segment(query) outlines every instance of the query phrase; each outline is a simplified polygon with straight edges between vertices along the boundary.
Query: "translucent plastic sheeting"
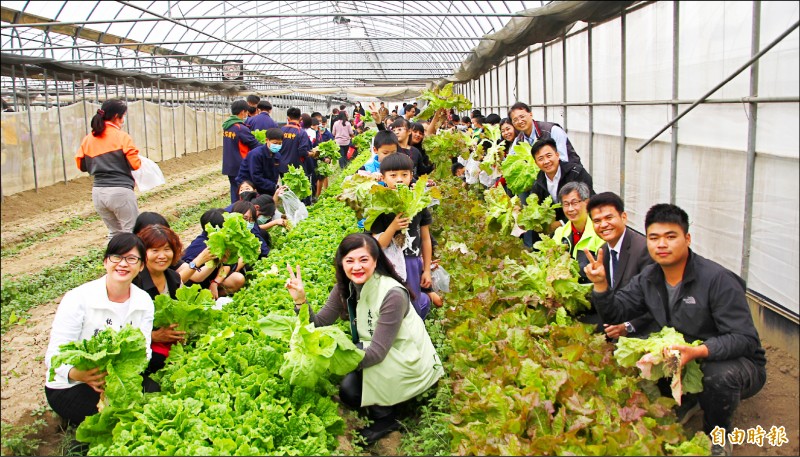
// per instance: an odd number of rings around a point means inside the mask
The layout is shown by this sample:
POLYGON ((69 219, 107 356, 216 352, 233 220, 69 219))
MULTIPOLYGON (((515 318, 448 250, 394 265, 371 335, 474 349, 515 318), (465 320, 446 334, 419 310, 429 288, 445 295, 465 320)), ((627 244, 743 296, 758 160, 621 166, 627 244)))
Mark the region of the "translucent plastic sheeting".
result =
MULTIPOLYGON (((626 100, 668 100, 672 98, 672 47, 673 37, 672 24, 673 6, 671 2, 657 2, 651 7, 639 9, 630 13, 626 19, 626 78, 636 78, 636 81, 629 81, 626 88, 626 100)), ((653 132, 648 132, 641 137, 648 138, 653 132)), ((664 125, 659 123, 650 125, 651 131, 653 125, 664 125)))
MULTIPOLYGON (((65 172, 67 181, 87 174, 78 170, 74 157, 84 136, 88 134, 90 121, 100 105, 86 102, 60 107, 61 129, 59 130, 58 109, 54 107, 44 111, 30 111, 33 132, 29 131, 28 112, 2 113, 0 128, 2 135, 2 195, 10 195, 26 190, 52 185, 64 181, 65 172), (35 178, 32 150, 35 150, 36 166, 35 178)), ((129 103, 124 129, 128 132, 142 155, 158 162, 198 151, 209 149, 221 146, 221 124, 226 116, 219 113, 205 112, 183 107, 161 107, 161 129, 159 125, 159 105, 149 102, 138 101, 129 103), (145 125, 143 106, 147 117, 145 125), (187 114, 184 119, 184 109, 187 114)))
MULTIPOLYGON (((759 95, 765 97, 795 95, 800 95, 800 85, 796 83, 800 80, 800 33, 796 30, 787 37, 759 60, 760 71, 759 82, 759 95)), ((777 26, 762 29, 761 40, 762 45, 772 41, 784 30, 788 29, 800 14, 800 2, 772 2, 761 2, 761 14, 763 22, 773 24, 777 26)))

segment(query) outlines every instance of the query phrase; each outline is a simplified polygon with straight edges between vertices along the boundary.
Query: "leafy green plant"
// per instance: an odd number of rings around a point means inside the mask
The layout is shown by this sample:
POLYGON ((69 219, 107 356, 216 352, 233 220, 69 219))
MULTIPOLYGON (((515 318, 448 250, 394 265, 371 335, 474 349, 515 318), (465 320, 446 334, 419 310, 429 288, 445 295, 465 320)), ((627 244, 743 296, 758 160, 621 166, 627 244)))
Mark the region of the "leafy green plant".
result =
POLYGON ((463 95, 453 93, 453 83, 448 83, 440 89, 426 90, 418 97, 429 102, 424 110, 415 117, 414 121, 429 119, 440 109, 444 109, 448 111, 453 108, 457 111, 469 111, 472 107, 472 102, 463 95))
POLYGON ((539 170, 531 154, 531 146, 526 142, 522 142, 513 147, 513 154, 510 154, 506 157, 501 166, 502 173, 506 180, 508 188, 515 194, 519 194, 532 188, 538 174, 539 170))
POLYGON ((252 130, 252 132, 251 132, 255 138, 257 140, 262 144, 266 144, 266 130, 252 130))
POLYGON ((310 183, 303 170, 302 167, 296 167, 292 165, 288 165, 288 170, 281 179, 283 184, 289 187, 289 188, 298 198, 303 199, 311 195, 311 190, 310 183))
POLYGON ((285 360, 280 369, 280 375, 293 385, 313 388, 330 373, 337 375, 344 375, 356 369, 364 356, 364 351, 357 348, 350 338, 339 327, 331 326, 317 328, 313 323, 309 323, 309 315, 308 306, 302 306, 297 318, 272 314, 259 321, 261 328, 268 336, 289 341, 290 349, 284 355, 285 360))
POLYGON ((361 117, 362 121, 366 123, 369 122, 374 122, 374 120, 370 112, 370 111, 367 110, 363 116, 361 117))
POLYGON ((371 144, 372 140, 377 133, 377 131, 373 130, 366 130, 366 131, 352 138, 352 145, 356 148, 359 153, 367 152, 371 150, 371 144))
POLYGON ((469 146, 467 142, 467 137, 464 133, 458 132, 443 132, 436 135, 427 135, 423 140, 423 146, 431 161, 436 165, 432 177, 435 179, 440 180, 450 176, 450 169, 453 157, 458 157, 467 158, 469 154, 469 146))
POLYGON ((341 158, 340 147, 334 140, 329 140, 321 143, 317 146, 319 159, 331 159, 332 162, 336 162, 341 158))
POLYGON ((672 345, 697 346, 703 343, 698 340, 691 343, 686 342, 682 334, 671 327, 665 327, 658 332, 651 334, 647 339, 620 337, 614 355, 616 360, 621 366, 628 367, 637 366, 641 371, 641 376, 646 379, 655 380, 667 377, 672 379, 671 384, 672 394, 677 403, 681 405, 681 397, 683 393, 697 393, 703 390, 702 380, 703 375, 698 362, 694 359, 681 368, 681 356, 679 351, 669 349, 672 345))
POLYGON ((257 260, 260 254, 260 242, 256 236, 248 229, 242 214, 236 213, 224 213, 224 224, 220 227, 214 227, 209 224, 206 225, 206 232, 208 236, 206 243, 211 253, 215 255, 218 259, 223 259, 227 262, 232 262, 239 258, 241 258, 245 264, 252 264, 257 260))
POLYGON ((183 286, 176 291, 176 299, 172 299, 167 295, 160 294, 154 299, 155 309, 153 328, 165 327, 177 323, 176 330, 187 331, 187 341, 191 341, 206 333, 211 325, 216 322, 227 320, 227 314, 220 310, 212 309, 216 303, 209 289, 201 289, 199 284, 195 284, 189 287, 183 286))
POLYGON ((2 442, 3 455, 30 456, 37 455, 36 452, 43 441, 35 436, 46 426, 46 422, 42 419, 36 419, 33 423, 24 425, 15 426, 6 422, 1 422, 2 442), (5 451, 9 451, 8 455, 5 451))
MULTIPOLYGON (((380 214, 397 214, 402 213, 405 218, 413 219, 419 213, 430 205, 433 198, 439 195, 438 189, 427 187, 428 176, 422 175, 412 189, 404 184, 398 184, 394 190, 381 186, 373 186, 370 191, 371 195, 366 212, 366 219, 363 225, 368 231, 380 214)), ((401 231, 407 243, 408 227, 401 231)))
POLYGON ((530 194, 526 201, 526 205, 521 211, 517 219, 517 223, 526 230, 532 230, 540 233, 544 232, 547 227, 555 221, 556 215, 555 209, 562 207, 560 203, 553 204, 551 196, 547 196, 540 205, 537 194, 530 194))
POLYGON ((487 230, 509 235, 515 224, 514 212, 519 210, 519 197, 516 196, 509 198, 504 189, 498 186, 487 190, 484 194, 487 208, 485 218, 487 230))
POLYGON ((485 153, 479 167, 483 171, 489 175, 491 175, 495 172, 497 167, 503 162, 503 153, 505 150, 505 146, 504 141, 501 135, 501 131, 499 125, 490 125, 488 124, 484 126, 484 137, 491 142, 491 145, 485 153))

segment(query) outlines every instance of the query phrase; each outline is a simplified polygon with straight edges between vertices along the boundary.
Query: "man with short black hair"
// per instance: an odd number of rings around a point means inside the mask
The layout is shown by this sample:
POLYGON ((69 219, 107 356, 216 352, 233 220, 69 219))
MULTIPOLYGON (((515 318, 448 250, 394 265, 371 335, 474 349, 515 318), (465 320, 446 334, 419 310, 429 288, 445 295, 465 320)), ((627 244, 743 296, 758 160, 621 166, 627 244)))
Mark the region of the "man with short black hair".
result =
POLYGON ((533 120, 532 114, 530 108, 527 104, 521 102, 517 102, 509 109, 508 116, 514 127, 519 133, 517 137, 512 144, 511 149, 517 144, 522 141, 526 141, 531 145, 539 139, 549 137, 555 140, 557 150, 561 161, 568 162, 572 162, 580 164, 580 158, 574 149, 564 129, 559 124, 533 120))
POLYGON ((246 96, 246 101, 249 106, 255 108, 256 108, 258 104, 260 101, 260 97, 254 94, 253 94, 246 96))
MULTIPOLYGON (((623 287, 646 267, 654 263, 648 252, 645 236, 627 227, 627 216, 622 199, 616 194, 612 192, 602 192, 590 198, 587 209, 597 235, 604 240, 603 251, 605 272, 608 272, 609 288, 614 289, 619 289, 623 287)), ((653 320, 651 315, 647 314, 622 323, 612 324, 603 324, 605 334, 610 338, 614 339, 623 336, 645 337, 652 331, 649 327, 653 320)))
MULTIPOLYGON (((703 375, 703 391, 696 395, 684 395, 683 404, 697 400, 704 413, 703 428, 708 435, 718 426, 725 433, 733 429, 731 421, 739 402, 758 393, 766 382, 766 357, 745 296, 745 283, 740 277, 718 264, 695 253, 690 249, 691 239, 688 215, 679 207, 669 204, 656 204, 644 216, 648 251, 655 263, 646 267, 622 289, 609 289, 602 251, 598 252, 598 259, 587 253, 590 262, 585 269, 586 276, 593 282, 592 302, 606 322, 622 322, 648 313, 655 319, 655 328, 672 327, 683 335, 687 342, 698 340, 704 342, 698 346, 676 345, 668 349, 680 352, 680 366, 698 358, 703 375)), ((729 455, 731 448, 715 445, 711 455, 729 455)))
POLYGON ((250 130, 243 122, 247 115, 248 109, 248 104, 244 99, 235 100, 231 105, 231 116, 222 124, 223 132, 223 147, 222 174, 229 176, 231 203, 238 201, 238 185, 236 180, 242 161, 247 155, 249 151, 261 145, 252 134, 250 130))
POLYGON ((287 124, 281 128, 284 134, 282 145, 280 151, 280 163, 279 172, 282 177, 287 171, 290 164, 300 168, 312 147, 311 143, 307 134, 300 124, 301 112, 299 108, 292 107, 287 110, 287 124))
POLYGON ((278 124, 271 118, 272 104, 268 101, 262 100, 257 103, 258 114, 246 120, 245 123, 251 130, 267 130, 271 128, 279 128, 278 124))
POLYGON ((417 114, 417 107, 413 105, 407 105, 403 116, 404 116, 405 119, 410 120, 417 114))

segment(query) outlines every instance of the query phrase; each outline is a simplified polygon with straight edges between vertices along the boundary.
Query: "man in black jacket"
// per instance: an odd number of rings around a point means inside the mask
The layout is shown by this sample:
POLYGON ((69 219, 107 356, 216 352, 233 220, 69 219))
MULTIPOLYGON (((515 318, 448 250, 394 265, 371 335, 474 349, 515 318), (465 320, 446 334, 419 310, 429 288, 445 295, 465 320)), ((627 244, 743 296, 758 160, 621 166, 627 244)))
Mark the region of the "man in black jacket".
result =
MULTIPOLYGON (((699 359, 703 375, 703 390, 698 396, 700 406, 704 412, 704 431, 709 434, 717 427, 731 431, 731 418, 741 399, 751 397, 760 391, 766 380, 766 358, 745 297, 745 285, 742 279, 722 266, 695 253, 690 250, 691 237, 688 231, 688 215, 679 207, 669 204, 657 204, 647 212, 645 222, 648 251, 656 263, 647 267, 623 288, 609 290, 601 250, 596 261, 589 251, 590 264, 585 267, 586 276, 595 284, 591 299, 606 322, 622 322, 649 312, 657 323, 656 328, 671 326, 684 335, 686 341, 702 340, 703 344, 696 346, 677 345, 670 348, 681 352, 681 366, 695 359, 699 359)), ((724 455, 729 449, 719 448, 711 451, 724 455)))
MULTIPOLYGON (((610 289, 619 289, 625 286, 632 278, 640 273, 645 267, 654 263, 648 251, 645 237, 639 233, 627 227, 627 214, 624 209, 624 203, 618 195, 612 192, 604 192, 591 197, 587 206, 587 210, 594 225, 595 233, 607 243, 603 246, 604 266, 608 276, 610 289)), ((653 319, 649 313, 621 323, 603 324, 603 330, 609 338, 615 339, 621 336, 640 337, 646 337, 650 332, 653 319)))
MULTIPOLYGON (((527 198, 531 195, 536 195, 540 203, 549 195, 554 203, 559 202, 559 192, 566 183, 576 181, 585 183, 589 188, 591 197, 595 194, 591 175, 578 163, 561 161, 556 148, 556 143, 554 139, 547 137, 536 141, 531 148, 531 153, 540 170, 530 191, 519 194, 523 204, 527 204, 527 198)), ((552 233, 566 218, 562 208, 558 207, 556 211, 556 217, 554 223, 549 227, 548 234, 552 233)), ((525 246, 530 247, 539 239, 538 234, 528 230, 523 236, 525 246)))

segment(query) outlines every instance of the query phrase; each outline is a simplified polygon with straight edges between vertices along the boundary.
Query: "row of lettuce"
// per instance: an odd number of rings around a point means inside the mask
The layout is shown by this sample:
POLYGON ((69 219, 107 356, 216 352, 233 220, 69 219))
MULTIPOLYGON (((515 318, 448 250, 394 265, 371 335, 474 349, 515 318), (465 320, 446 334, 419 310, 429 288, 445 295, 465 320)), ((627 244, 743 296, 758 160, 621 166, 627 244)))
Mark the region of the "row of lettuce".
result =
MULTIPOLYGON (((295 321, 291 299, 285 288, 287 263, 301 266, 309 303, 316 309, 323 304, 335 280, 332 260, 338 243, 344 236, 357 230, 356 218, 336 197, 342 177, 353 173, 370 155, 362 152, 332 184, 318 203, 309 208, 309 216, 285 235, 275 237, 275 246, 268 258, 258 262, 249 277, 248 285, 221 311, 209 311, 207 291, 185 288, 178 297, 184 309, 206 314, 207 318, 195 319, 188 311, 179 316, 155 316, 160 319, 182 320, 188 328, 195 322, 204 321, 190 335, 190 344, 173 346, 166 366, 152 377, 162 386, 159 393, 141 394, 136 387, 138 365, 128 370, 134 381, 121 382, 118 389, 107 390, 106 407, 98 414, 90 417, 77 429, 76 438, 90 444, 90 455, 330 455, 339 447, 337 436, 345 433, 345 422, 331 396, 335 391, 328 377, 320 377, 317 382, 289 382, 292 359, 284 356, 290 351, 287 337, 267 336, 263 329, 265 316, 286 316, 295 321)), ((127 337, 124 330, 116 335, 122 341, 127 337)))
MULTIPOLYGON (((588 287, 577 283, 577 265, 560 245, 544 236, 531 253, 523 249, 520 240, 509 235, 511 225, 520 219, 508 197, 496 190, 485 193, 480 185, 465 189, 458 180, 440 175, 436 192, 440 204, 434 208, 436 255, 451 275, 451 292, 446 295, 446 307, 434 311, 425 323, 449 373, 408 421, 400 451, 409 454, 512 455, 579 454, 673 454, 708 454, 708 438, 700 432, 689 438, 672 413, 673 400, 661 397, 653 382, 640 379, 635 368, 624 368, 614 361, 614 347, 588 326, 573 321, 570 316, 588 307, 588 287)), ((195 319, 203 322, 190 331, 190 344, 173 346, 167 366, 154 376, 163 392, 143 395, 135 387, 141 367, 133 365, 118 374, 119 382, 108 382, 106 407, 79 427, 76 438, 90 443, 92 455, 327 455, 341 451, 337 437, 345 433, 345 422, 332 398, 337 377, 356 362, 354 351, 342 350, 342 361, 316 356, 305 346, 306 353, 294 354, 298 337, 312 339, 303 319, 294 317, 291 299, 285 289, 287 264, 301 266, 308 300, 316 310, 322 305, 335 281, 332 259, 341 238, 358 230, 355 215, 340 198, 343 180, 368 159, 369 138, 357 137, 360 155, 332 183, 304 220, 285 235, 276 236, 270 257, 257 263, 246 285, 222 311, 208 311, 210 296, 196 289, 184 289, 178 298, 191 313, 155 317, 190 328, 195 319)), ((546 202, 529 219, 539 225, 552 218, 551 202, 546 202)), ((115 345, 141 345, 136 336, 119 332, 115 345)), ((441 149, 464 154, 469 142, 460 140, 441 149)), ((433 154, 440 169, 449 165, 449 153, 433 154)), ((322 336, 347 344, 340 329, 322 336)), ((449 137, 436 135, 436 143, 449 137)))

